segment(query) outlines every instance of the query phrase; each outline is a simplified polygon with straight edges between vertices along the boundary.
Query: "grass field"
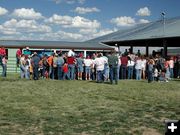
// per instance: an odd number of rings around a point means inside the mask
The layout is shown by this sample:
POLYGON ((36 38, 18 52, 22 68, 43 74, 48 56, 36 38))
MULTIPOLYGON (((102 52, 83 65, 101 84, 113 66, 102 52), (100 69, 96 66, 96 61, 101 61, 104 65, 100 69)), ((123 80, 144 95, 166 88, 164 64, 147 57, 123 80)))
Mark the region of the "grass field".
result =
POLYGON ((149 84, 145 81, 139 81, 131 80, 119 81, 119 85, 101 84, 96 84, 95 82, 83 81, 63 81, 41 80, 37 81, 21 80, 11 75, 11 76, 5 79, 0 77, 0 135, 76 135, 159 135, 164 134, 165 129, 164 124, 164 119, 180 119, 180 80, 171 81, 168 83, 160 83, 156 82, 149 84))

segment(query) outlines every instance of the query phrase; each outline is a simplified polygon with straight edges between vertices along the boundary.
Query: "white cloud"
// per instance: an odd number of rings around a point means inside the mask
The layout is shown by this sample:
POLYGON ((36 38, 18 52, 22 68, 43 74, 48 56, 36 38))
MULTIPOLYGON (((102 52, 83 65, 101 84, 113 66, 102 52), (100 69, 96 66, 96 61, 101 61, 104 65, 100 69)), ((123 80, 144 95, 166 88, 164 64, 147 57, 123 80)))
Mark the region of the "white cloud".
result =
POLYGON ((124 16, 122 17, 112 18, 111 21, 111 23, 116 24, 118 26, 131 26, 135 24, 135 19, 134 19, 130 17, 124 16))
POLYGON ((62 16, 55 14, 47 20, 45 21, 48 22, 56 24, 65 25, 70 25, 72 22, 72 17, 68 16, 62 16))
POLYGON ((17 32, 15 28, 5 28, 4 26, 0 25, 0 33, 6 35, 12 35, 16 34, 16 35, 21 33, 19 32, 17 32))
POLYGON ((19 31, 28 32, 51 32, 51 27, 48 26, 43 24, 39 24, 34 20, 19 20, 19 21, 15 19, 11 19, 11 20, 5 22, 3 25, 5 28, 15 28, 19 30, 19 31))
POLYGON ((4 8, 0 7, 0 16, 3 15, 7 14, 8 12, 8 10, 4 8))
POLYGON ((62 25, 62 27, 67 28, 90 28, 94 29, 95 28, 99 28, 101 26, 100 22, 99 22, 96 20, 90 20, 83 17, 78 16, 74 17, 68 16, 62 16, 54 14, 54 15, 47 20, 45 21, 48 22, 56 24, 62 25))
POLYGON ((137 11, 136 15, 141 16, 150 16, 151 15, 151 11, 147 8, 149 7, 143 7, 145 8, 141 8, 137 11))
POLYGON ((57 40, 72 41, 81 41, 83 39, 83 35, 75 33, 73 33, 62 31, 56 31, 58 32, 47 33, 40 35, 39 39, 40 37, 41 40, 45 40, 43 39, 48 40, 57 40))
POLYGON ((149 20, 144 19, 140 19, 139 22, 140 23, 149 23, 149 20))
POLYGON ((88 8, 80 7, 75 7, 77 8, 73 11, 80 14, 83 14, 95 12, 100 12, 100 10, 98 8, 94 7, 91 8, 87 7, 88 8))
POLYGON ((22 8, 20 9, 15 9, 13 12, 13 16, 20 18, 27 19, 38 19, 43 18, 42 14, 38 12, 37 12, 32 8, 30 9, 22 8))
POLYGON ((51 0, 53 1, 57 4, 63 3, 72 4, 79 3, 80 4, 84 4, 85 2, 85 0, 51 0))

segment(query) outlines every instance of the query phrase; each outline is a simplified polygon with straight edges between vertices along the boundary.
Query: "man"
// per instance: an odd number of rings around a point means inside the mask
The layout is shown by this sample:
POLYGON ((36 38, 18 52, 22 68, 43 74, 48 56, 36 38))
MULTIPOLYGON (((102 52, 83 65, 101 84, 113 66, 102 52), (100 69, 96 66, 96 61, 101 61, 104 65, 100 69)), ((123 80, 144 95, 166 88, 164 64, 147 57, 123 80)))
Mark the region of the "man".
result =
POLYGON ((95 60, 95 64, 97 73, 97 83, 102 83, 103 81, 103 74, 105 62, 106 64, 107 62, 103 57, 102 59, 102 55, 100 52, 95 60))
POLYGON ((115 51, 112 51, 112 52, 108 59, 110 70, 110 83, 113 84, 113 80, 115 79, 115 84, 118 84, 118 75, 117 71, 118 65, 118 56, 117 56, 115 51))
POLYGON ((16 52, 16 61, 17 67, 19 67, 20 61, 20 60, 22 53, 21 49, 19 48, 16 52))
POLYGON ((39 78, 39 72, 38 71, 40 59, 35 51, 34 54, 32 58, 31 63, 33 67, 33 78, 34 80, 38 80, 39 78))
POLYGON ((121 79, 126 79, 126 74, 127 68, 128 60, 127 56, 123 54, 121 58, 121 79))
POLYGON ((24 50, 24 55, 28 55, 27 56, 31 55, 31 50, 30 52, 29 47, 26 47, 26 50, 24 50))
POLYGON ((62 56, 62 53, 60 53, 59 52, 58 57, 56 62, 57 68, 58 73, 57 71, 58 76, 58 80, 62 80, 63 78, 63 68, 64 60, 62 56))

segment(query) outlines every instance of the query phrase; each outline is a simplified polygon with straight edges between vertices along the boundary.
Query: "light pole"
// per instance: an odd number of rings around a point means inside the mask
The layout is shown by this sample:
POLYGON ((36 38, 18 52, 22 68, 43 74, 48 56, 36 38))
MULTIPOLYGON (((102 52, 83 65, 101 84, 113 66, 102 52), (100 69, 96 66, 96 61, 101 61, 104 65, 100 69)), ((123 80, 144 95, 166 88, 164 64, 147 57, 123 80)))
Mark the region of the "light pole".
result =
POLYGON ((161 15, 162 15, 163 23, 163 37, 165 33, 165 14, 166 16, 165 12, 162 12, 161 15))
MULTIPOLYGON (((164 49, 163 52, 163 56, 166 57, 167 53, 167 47, 165 38, 163 38, 163 45, 164 49)), ((162 12, 161 15, 162 15, 163 23, 163 37, 165 37, 165 14, 166 16, 165 12, 162 12)))

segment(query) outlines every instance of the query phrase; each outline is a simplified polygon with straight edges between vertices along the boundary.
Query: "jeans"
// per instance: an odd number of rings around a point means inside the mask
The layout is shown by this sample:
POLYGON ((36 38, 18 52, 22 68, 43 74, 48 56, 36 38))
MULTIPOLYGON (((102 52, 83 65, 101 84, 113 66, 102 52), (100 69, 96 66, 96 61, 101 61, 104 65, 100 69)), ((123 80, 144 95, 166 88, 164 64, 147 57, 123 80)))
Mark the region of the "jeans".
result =
POLYGON ((97 82, 103 82, 103 71, 97 71, 97 82))
POLYGON ((24 65, 20 65, 20 74, 21 78, 24 78, 26 73, 26 69, 24 65))
POLYGON ((113 83, 114 78, 115 79, 115 83, 118 84, 118 77, 117 68, 119 67, 115 67, 111 66, 110 69, 110 81, 112 85, 113 83))
POLYGON ((7 65, 5 64, 2 65, 3 70, 2 73, 2 77, 6 77, 7 67, 7 65))
POLYGON ((25 76, 26 79, 30 79, 30 73, 29 69, 26 69, 25 76))
POLYGON ((148 81, 149 83, 153 81, 153 71, 148 71, 148 81))
POLYGON ((69 64, 68 67, 68 75, 71 80, 74 80, 75 78, 74 73, 75 69, 75 65, 73 64, 69 64))
POLYGON ((121 66, 119 64, 117 67, 117 75, 118 81, 120 78, 120 70, 121 66))
POLYGON ((170 78, 174 78, 174 73, 173 68, 169 68, 170 74, 170 78))
POLYGON ((127 66, 126 65, 122 65, 121 68, 122 68, 121 71, 121 79, 126 79, 126 74, 127 66))
POLYGON ((104 68, 104 72, 103 75, 104 73, 104 78, 107 80, 109 77, 109 65, 105 64, 104 68))
POLYGON ((39 78, 39 73, 38 68, 39 68, 36 64, 33 68, 33 78, 34 80, 38 80, 39 78))
POLYGON ((69 77, 68 73, 64 73, 63 76, 63 80, 65 80, 67 78, 69 81, 69 77))
POLYGON ((141 69, 136 69, 136 80, 141 80, 141 69))
POLYGON ((62 80, 63 78, 63 71, 62 66, 58 65, 57 67, 58 75, 58 80, 62 80))
POLYGON ((133 73, 134 67, 132 66, 128 66, 128 79, 133 79, 133 73))
POLYGON ((49 78, 53 78, 52 77, 53 72, 52 74, 53 67, 51 66, 49 66, 49 78))

